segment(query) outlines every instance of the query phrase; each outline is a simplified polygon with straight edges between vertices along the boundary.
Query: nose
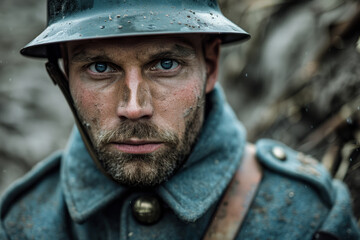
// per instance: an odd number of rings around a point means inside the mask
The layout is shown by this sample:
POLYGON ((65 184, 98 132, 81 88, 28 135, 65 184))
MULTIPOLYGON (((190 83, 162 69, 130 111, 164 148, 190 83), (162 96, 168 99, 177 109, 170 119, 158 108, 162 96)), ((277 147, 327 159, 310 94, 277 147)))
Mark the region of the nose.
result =
POLYGON ((152 99, 148 82, 143 78, 141 70, 133 69, 126 73, 121 85, 120 90, 120 100, 117 111, 118 116, 123 119, 135 120, 139 119, 150 118, 152 117, 153 113, 152 99))

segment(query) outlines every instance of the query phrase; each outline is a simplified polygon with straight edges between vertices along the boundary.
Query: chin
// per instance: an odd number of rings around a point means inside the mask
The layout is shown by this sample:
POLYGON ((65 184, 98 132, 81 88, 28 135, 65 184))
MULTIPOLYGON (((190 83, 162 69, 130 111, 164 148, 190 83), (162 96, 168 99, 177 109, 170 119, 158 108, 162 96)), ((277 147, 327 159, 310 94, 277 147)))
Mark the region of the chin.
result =
POLYGON ((159 164, 163 167, 158 167, 157 164, 153 164, 153 162, 149 160, 143 159, 132 159, 120 164, 111 164, 104 167, 107 174, 117 182, 122 185, 133 187, 140 187, 138 188, 147 187, 154 187, 164 182, 170 178, 174 173, 176 168, 175 164, 159 164), (166 166, 164 169, 164 165, 166 166))

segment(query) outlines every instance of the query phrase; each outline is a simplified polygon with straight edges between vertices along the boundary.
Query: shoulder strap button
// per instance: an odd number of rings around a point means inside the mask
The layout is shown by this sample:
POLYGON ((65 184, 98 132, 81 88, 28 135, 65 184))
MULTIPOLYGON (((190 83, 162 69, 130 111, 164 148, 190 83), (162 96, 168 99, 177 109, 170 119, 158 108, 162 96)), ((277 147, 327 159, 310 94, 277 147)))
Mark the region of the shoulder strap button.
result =
POLYGON ((319 194, 330 207, 334 204, 335 196, 332 179, 330 175, 324 167, 316 160, 311 157, 298 152, 286 146, 286 145, 276 141, 268 139, 259 139, 256 144, 257 153, 256 154, 260 163, 268 169, 295 179, 301 180, 309 184, 316 189, 319 194))
POLYGON ((274 146, 276 147, 273 147, 271 151, 273 156, 278 159, 282 161, 285 161, 287 157, 286 154, 285 150, 282 148, 278 146, 274 146))

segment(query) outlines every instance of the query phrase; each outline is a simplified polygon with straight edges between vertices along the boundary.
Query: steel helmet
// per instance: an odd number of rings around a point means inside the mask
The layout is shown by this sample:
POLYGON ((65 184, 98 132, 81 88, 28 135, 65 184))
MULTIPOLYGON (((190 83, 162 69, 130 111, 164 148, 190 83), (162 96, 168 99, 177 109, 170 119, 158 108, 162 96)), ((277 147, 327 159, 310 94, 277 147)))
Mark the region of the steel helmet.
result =
POLYGON ((223 43, 228 43, 236 41, 245 40, 249 38, 249 34, 222 15, 216 0, 48 0, 48 9, 47 28, 38 36, 21 50, 22 55, 37 57, 49 57, 48 46, 55 46, 59 43, 71 41, 105 38, 146 35, 195 33, 216 34, 221 38, 223 43))

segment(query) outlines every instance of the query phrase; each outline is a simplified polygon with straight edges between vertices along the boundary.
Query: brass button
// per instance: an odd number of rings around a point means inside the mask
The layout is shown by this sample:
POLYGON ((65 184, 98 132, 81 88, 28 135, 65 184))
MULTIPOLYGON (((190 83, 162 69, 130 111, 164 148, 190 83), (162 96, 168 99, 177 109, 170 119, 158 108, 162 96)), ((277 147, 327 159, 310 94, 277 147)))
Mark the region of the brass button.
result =
POLYGON ((143 224, 153 224, 157 222, 160 218, 162 213, 162 210, 159 201, 156 197, 150 196, 141 196, 135 200, 133 205, 132 207, 132 211, 134 216, 136 220, 143 224))
POLYGON ((286 160, 287 157, 285 152, 283 148, 277 146, 272 148, 272 152, 273 156, 282 161, 286 160))

